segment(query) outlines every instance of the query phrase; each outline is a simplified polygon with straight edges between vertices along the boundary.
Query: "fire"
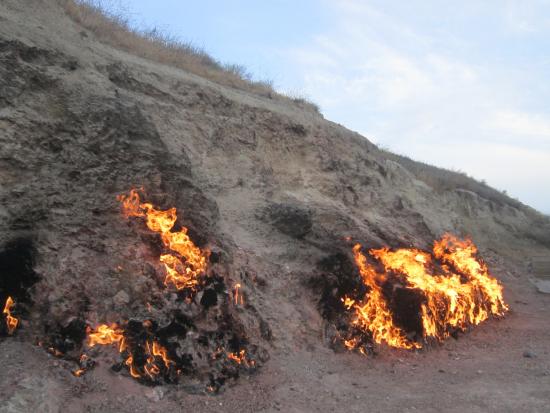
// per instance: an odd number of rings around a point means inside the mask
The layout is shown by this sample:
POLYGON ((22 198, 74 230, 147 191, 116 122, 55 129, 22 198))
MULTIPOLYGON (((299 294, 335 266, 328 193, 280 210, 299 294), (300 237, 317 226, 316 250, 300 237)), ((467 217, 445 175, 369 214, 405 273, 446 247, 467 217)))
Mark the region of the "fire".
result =
POLYGON ((13 308, 15 305, 15 303, 11 296, 8 296, 3 310, 3 314, 5 314, 6 320, 6 324, 9 336, 13 334, 18 325, 19 321, 18 319, 12 316, 11 312, 13 308))
POLYGON ((206 272, 208 252, 202 250, 194 244, 187 233, 187 228, 183 227, 180 231, 172 232, 177 219, 176 207, 164 211, 157 209, 150 203, 142 203, 138 191, 133 188, 128 195, 121 195, 116 198, 122 203, 123 212, 126 217, 145 217, 147 226, 151 231, 159 233, 167 252, 160 256, 160 260, 164 265, 166 272, 165 285, 173 285, 179 290, 186 288, 193 288, 199 283, 198 278, 206 272))
MULTIPOLYGON (((408 349, 417 349, 422 347, 422 343, 413 339, 397 321, 388 299, 388 288, 403 288, 419 294, 422 299, 418 313, 422 331, 421 336, 424 341, 431 338, 441 342, 454 331, 464 331, 470 326, 476 325, 492 316, 501 316, 509 309, 503 299, 503 289, 497 280, 490 275, 487 267, 477 256, 477 249, 471 240, 461 240, 447 233, 442 239, 434 243, 433 254, 412 248, 392 250, 385 248, 370 250, 369 255, 380 262, 385 271, 379 273, 362 252, 360 244, 354 245, 353 252, 362 280, 368 291, 363 300, 356 300, 345 296, 342 301, 346 309, 353 312, 354 317, 352 323, 359 331, 368 332, 376 343, 385 343, 392 347, 408 349)), ((362 342, 356 335, 344 339, 344 345, 350 349, 360 348, 362 342)))
MULTIPOLYGON (((162 365, 168 370, 174 363, 169 357, 168 350, 155 340, 149 340, 145 341, 144 346, 137 346, 131 349, 124 335, 124 330, 116 324, 107 325, 102 323, 94 330, 88 328, 88 346, 118 344, 118 350, 120 354, 124 353, 125 357, 124 363, 128 368, 130 375, 135 378, 141 378, 147 376, 153 380, 161 373, 161 369, 158 365, 162 365), (136 365, 134 354, 138 349, 142 355, 141 350, 146 357, 145 362, 142 366, 136 365)), ((142 323, 146 328, 151 326, 150 320, 146 320, 142 323)), ((84 373, 77 370, 72 373, 78 377, 84 373)), ((81 361, 83 357, 88 357, 82 354, 81 361)))
POLYGON ((167 350, 158 343, 156 341, 152 341, 152 343, 146 341, 146 354, 148 355, 146 364, 144 365, 144 369, 148 376, 153 379, 160 373, 160 369, 156 364, 157 361, 156 357, 159 357, 162 361, 167 370, 173 362, 168 358, 168 354, 167 350))
POLYGON ((252 366, 256 365, 255 364, 254 360, 251 360, 247 359, 246 355, 246 351, 244 349, 237 352, 239 353, 233 352, 227 353, 227 357, 228 359, 233 361, 239 365, 243 365, 247 367, 252 366))
MULTIPOLYGON (((134 360, 134 355, 130 352, 124 363, 128 368, 131 376, 135 378, 141 378, 147 376, 154 381, 161 372, 161 368, 159 367, 162 363, 167 370, 170 369, 171 365, 176 364, 168 357, 168 350, 161 345, 157 341, 151 340, 153 341, 145 341, 144 352, 146 360, 142 367, 136 366, 134 360), (143 373, 139 372, 143 369, 143 373)), ((120 350, 121 353, 129 350, 126 346, 120 350)))
POLYGON ((128 366, 129 371, 131 376, 134 378, 140 378, 141 376, 134 366, 133 357, 132 355, 129 355, 125 362, 125 365, 128 366))
POLYGON ((92 347, 96 345, 101 345, 118 344, 121 349, 124 345, 124 341, 123 330, 119 328, 117 324, 113 323, 111 326, 104 324, 99 325, 95 330, 88 329, 88 346, 92 347))
POLYGON ((79 369, 72 371, 72 374, 76 377, 80 377, 86 373, 86 370, 84 369, 79 369))
POLYGON ((235 305, 239 305, 243 306, 244 304, 244 298, 242 294, 243 293, 239 293, 239 289, 241 288, 241 284, 240 283, 236 283, 234 286, 233 291, 233 296, 235 305))

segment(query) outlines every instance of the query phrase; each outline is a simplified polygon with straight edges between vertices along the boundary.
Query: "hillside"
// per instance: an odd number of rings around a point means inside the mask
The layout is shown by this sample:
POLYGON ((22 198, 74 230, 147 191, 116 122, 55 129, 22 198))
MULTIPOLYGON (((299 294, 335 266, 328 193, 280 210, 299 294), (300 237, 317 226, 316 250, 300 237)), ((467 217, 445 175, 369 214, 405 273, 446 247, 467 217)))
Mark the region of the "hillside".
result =
POLYGON ((379 149, 367 139, 327 120, 309 107, 277 95, 225 84, 115 48, 69 17, 55 0, 3 0, 0 4, 0 236, 2 271, 21 285, 21 328, 14 337, 1 338, 0 411, 178 411, 364 411, 366 405, 374 411, 544 411, 550 401, 548 296, 538 293, 529 281, 528 265, 532 256, 550 255, 550 220, 525 205, 463 175, 424 165, 379 149), (231 297, 238 282, 245 301, 242 306, 219 304, 216 312, 194 317, 197 331, 230 331, 248 344, 260 368, 229 383, 216 395, 203 394, 202 376, 180 385, 145 386, 122 374, 113 374, 105 361, 80 378, 71 376, 71 362, 53 357, 35 343, 63 335, 76 319, 94 323, 153 316, 161 323, 183 305, 179 296, 166 294, 163 286, 150 280, 160 273, 159 244, 138 221, 123 219, 117 196, 142 186, 148 200, 164 209, 177 207, 179 221, 200 248, 208 248, 218 297, 231 297), (331 324, 323 318, 322 301, 351 262, 351 240, 368 248, 413 246, 426 250, 445 232, 472 237, 496 278, 502 283, 511 311, 503 319, 490 320, 474 330, 419 352, 381 348, 376 358, 332 348, 331 324))

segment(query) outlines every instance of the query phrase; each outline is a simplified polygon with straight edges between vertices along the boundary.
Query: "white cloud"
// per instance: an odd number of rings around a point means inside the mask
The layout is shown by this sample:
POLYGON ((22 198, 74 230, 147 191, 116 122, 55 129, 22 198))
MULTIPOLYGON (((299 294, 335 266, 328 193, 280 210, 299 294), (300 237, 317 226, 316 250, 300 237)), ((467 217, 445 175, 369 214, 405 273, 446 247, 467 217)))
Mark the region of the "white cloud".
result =
POLYGON ((550 9, 550 2, 546 0, 541 0, 537 1, 533 0, 527 2, 520 0, 508 0, 505 4, 505 14, 508 27, 513 31, 517 33, 529 34, 550 28, 550 18, 547 10, 550 9), (540 12, 546 8, 547 13, 542 13, 540 12))
POLYGON ((485 126, 500 133, 515 135, 515 137, 540 140, 542 143, 546 143, 550 145, 550 115, 543 115, 535 113, 529 113, 511 110, 498 110, 487 121, 485 126))
MULTIPOLYGON (((389 6, 384 9, 359 0, 343 0, 338 2, 326 2, 336 22, 309 43, 286 54, 301 74, 305 92, 320 104, 327 117, 341 123, 394 150, 437 165, 458 168, 511 193, 545 211, 550 211, 550 187, 544 188, 543 196, 532 182, 542 174, 550 178, 550 116, 533 110, 526 104, 533 96, 522 89, 525 84, 524 73, 509 69, 503 61, 493 62, 482 54, 466 53, 478 46, 466 37, 440 30, 429 31, 402 13, 398 16, 389 6)), ((516 23, 529 22, 526 27, 543 27, 544 18, 527 9, 516 23)), ((521 6, 508 4, 508 8, 495 16, 510 25, 509 8, 521 6)), ((489 7, 480 11, 481 6, 468 3, 473 13, 491 12, 489 7)), ((445 9, 434 6, 434 22, 445 9)))

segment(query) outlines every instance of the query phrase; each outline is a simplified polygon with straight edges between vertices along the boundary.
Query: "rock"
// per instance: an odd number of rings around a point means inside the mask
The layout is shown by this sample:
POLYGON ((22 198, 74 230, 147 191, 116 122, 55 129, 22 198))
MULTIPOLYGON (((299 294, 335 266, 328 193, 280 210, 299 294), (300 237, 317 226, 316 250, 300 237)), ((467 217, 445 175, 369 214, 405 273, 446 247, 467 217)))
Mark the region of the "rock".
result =
POLYGON ((537 287, 537 291, 544 294, 550 294, 550 280, 537 280, 534 282, 536 289, 537 287))
POLYGON ((120 306, 126 305, 130 302, 130 298, 128 294, 123 290, 121 290, 113 297, 113 301, 115 305, 120 306))
POLYGON ((537 357, 536 353, 530 350, 525 350, 523 353, 523 357, 528 358, 533 358, 537 357))
POLYGON ((281 232, 294 238, 302 238, 312 229, 312 214, 310 210, 304 207, 293 204, 283 203, 274 203, 265 208, 261 214, 260 218, 268 222, 281 232))
POLYGON ((269 325, 264 319, 260 319, 260 332, 262 337, 266 340, 271 341, 272 339, 272 331, 269 325))

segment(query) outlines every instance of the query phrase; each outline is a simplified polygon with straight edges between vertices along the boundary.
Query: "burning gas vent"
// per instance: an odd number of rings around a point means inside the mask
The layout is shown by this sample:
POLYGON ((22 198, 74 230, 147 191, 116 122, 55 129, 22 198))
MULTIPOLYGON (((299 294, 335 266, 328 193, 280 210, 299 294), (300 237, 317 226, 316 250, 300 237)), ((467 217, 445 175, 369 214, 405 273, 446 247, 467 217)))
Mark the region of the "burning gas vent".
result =
MULTIPOLYGON (((156 269, 151 274, 155 291, 144 291, 140 298, 150 299, 153 304, 132 303, 128 296, 128 312, 136 314, 130 318, 122 316, 108 308, 98 322, 87 321, 86 313, 76 314, 65 324, 50 328, 38 344, 55 356, 78 364, 71 373, 79 378, 99 364, 110 365, 113 370, 129 376, 145 384, 177 383, 183 380, 190 380, 210 392, 216 392, 227 380, 255 372, 261 361, 267 359, 267 353, 249 342, 245 328, 236 312, 246 311, 240 283, 227 288, 224 274, 224 265, 211 263, 209 250, 195 244, 184 226, 179 222, 176 208, 161 209, 148 202, 142 202, 143 190, 132 190, 116 198, 120 203, 123 215, 133 229, 146 227, 150 234, 151 256, 158 252, 158 261, 149 266, 156 269), (156 283, 161 272, 164 281, 156 283)), ((26 298, 27 286, 5 281, 1 284, 2 314, 0 333, 6 335, 25 334, 25 326, 21 327, 18 298, 26 298)), ((21 264, 14 268, 21 274, 21 264)), ((8 257, 19 257, 13 253, 8 257)))
POLYGON ((5 318, 6 328, 8 335, 12 335, 17 327, 19 321, 16 317, 12 316, 12 310, 15 305, 15 303, 12 297, 8 296, 5 303, 3 310, 3 314, 5 318))
POLYGON ((503 299, 503 289, 497 280, 490 275, 487 267, 478 255, 476 246, 469 240, 461 240, 447 233, 441 240, 435 242, 432 253, 412 248, 392 249, 386 248, 370 250, 366 256, 358 243, 353 249, 354 260, 361 278, 359 286, 341 297, 342 316, 344 320, 340 329, 340 337, 347 348, 364 354, 372 352, 374 343, 405 349, 418 349, 431 342, 439 342, 493 317, 503 316, 509 309, 503 299))
POLYGON ((157 209, 150 203, 141 203, 138 191, 132 189, 128 195, 122 195, 118 197, 123 206, 123 212, 126 217, 140 217, 145 218, 147 227, 152 231, 160 235, 165 250, 159 258, 164 265, 166 271, 165 286, 173 285, 178 290, 188 289, 195 290, 200 282, 200 277, 205 275, 209 251, 198 248, 192 241, 187 233, 187 228, 183 227, 177 231, 172 231, 177 219, 176 208, 171 208, 165 211, 157 209))
POLYGON ((38 280, 37 274, 33 271, 33 266, 35 251, 32 241, 28 239, 17 239, 7 244, 4 250, 0 252, 0 307, 2 311, 0 314, 0 336, 5 335, 11 336, 15 334, 16 330, 20 328, 20 317, 27 314, 30 302, 30 292, 33 286, 38 280))
MULTIPOLYGON (((107 346, 116 348, 123 360, 112 368, 116 370, 126 369, 131 377, 148 383, 176 383, 181 376, 195 375, 196 365, 193 355, 181 350, 192 345, 200 348, 194 354, 210 367, 208 390, 215 391, 229 378, 238 376, 239 371, 251 372, 256 368, 257 362, 246 348, 247 339, 235 330, 236 320, 227 313, 228 304, 234 300, 225 287, 223 278, 215 274, 208 274, 207 264, 210 253, 194 244, 185 226, 175 231, 177 216, 176 208, 162 210, 147 202, 142 202, 138 190, 131 190, 128 194, 120 195, 117 199, 121 202, 123 215, 127 218, 137 218, 144 221, 149 230, 159 235, 162 249, 159 259, 165 270, 164 284, 167 292, 178 291, 182 300, 182 311, 176 313, 168 325, 162 326, 152 319, 122 321, 118 323, 102 324, 92 327, 88 326, 84 353, 79 357, 79 367, 73 374, 80 376, 93 365, 91 354, 99 347, 107 346), (199 332, 192 317, 185 313, 185 308, 194 304, 198 293, 202 293, 201 303, 206 313, 218 300, 218 295, 222 293, 225 300, 220 300, 223 320, 218 331, 199 332), (189 344, 190 337, 197 340, 189 344)), ((196 314, 200 318, 205 316, 196 314)))

